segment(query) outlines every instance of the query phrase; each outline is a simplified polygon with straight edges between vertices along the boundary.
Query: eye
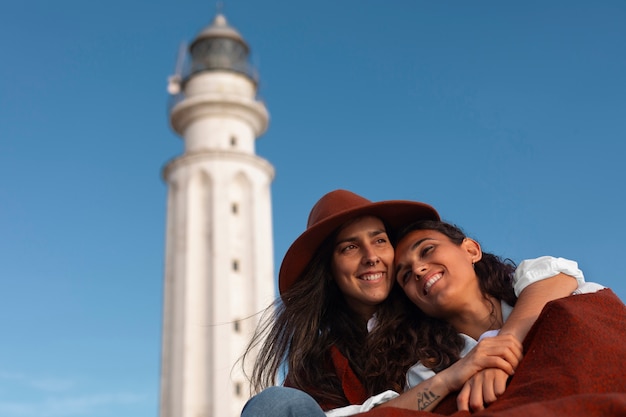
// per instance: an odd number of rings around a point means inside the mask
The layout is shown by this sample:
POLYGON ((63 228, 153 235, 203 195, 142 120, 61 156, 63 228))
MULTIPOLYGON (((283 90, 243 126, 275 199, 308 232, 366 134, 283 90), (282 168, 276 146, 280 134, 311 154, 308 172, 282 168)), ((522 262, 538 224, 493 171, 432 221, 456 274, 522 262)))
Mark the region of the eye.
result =
POLYGON ((352 250, 356 249, 356 245, 352 244, 349 244, 345 246, 340 250, 341 253, 345 253, 352 250))
POLYGON ((403 270, 399 272, 397 276, 397 280, 401 287, 404 287, 410 278, 412 272, 411 271, 407 269, 403 269, 403 270))
POLYGON ((420 252, 420 256, 424 257, 425 256, 432 252, 434 249, 434 245, 427 245, 422 248, 420 252))
POLYGON ((386 233, 384 232, 379 232, 381 233, 377 233, 376 236, 373 236, 373 240, 376 244, 383 245, 389 243, 389 239, 386 233))

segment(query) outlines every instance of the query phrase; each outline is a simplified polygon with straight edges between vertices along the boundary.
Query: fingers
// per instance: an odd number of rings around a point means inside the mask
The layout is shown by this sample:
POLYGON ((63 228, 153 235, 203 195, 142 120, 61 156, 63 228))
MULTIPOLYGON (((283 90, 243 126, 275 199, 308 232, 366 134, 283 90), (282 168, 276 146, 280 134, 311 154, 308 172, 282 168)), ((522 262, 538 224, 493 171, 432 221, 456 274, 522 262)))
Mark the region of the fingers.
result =
POLYGON ((483 382, 483 372, 480 372, 467 381, 457 396, 457 409, 463 411, 478 411, 484 409, 484 402, 483 393, 484 389, 483 382))
POLYGON ((503 373, 496 370, 492 370, 492 374, 494 375, 494 380, 492 384, 494 396, 488 401, 485 402, 490 403, 494 401, 504 393, 506 388, 509 377, 509 375, 503 373))
MULTIPOLYGON (((510 335, 504 335, 485 339, 478 343, 471 353, 478 357, 500 357, 510 364, 513 369, 516 368, 523 357, 523 353, 522 346, 517 339, 510 335)), ((505 370, 507 370, 498 365, 495 365, 505 370)))
POLYGON ((490 368, 499 368, 511 375, 513 375, 519 363, 519 359, 508 352, 499 350, 495 351, 487 352, 483 350, 479 350, 472 355, 468 355, 466 360, 474 370, 468 377, 472 374, 483 369, 490 368))
POLYGON ((482 407, 486 404, 494 402, 497 398, 496 390, 493 381, 489 377, 489 370, 485 370, 482 386, 482 390, 481 395, 475 398, 475 404, 471 402, 471 405, 476 407, 478 406, 482 407))
POLYGON ((501 370, 497 369, 486 369, 476 374, 466 382, 457 397, 457 410, 476 411, 484 410, 485 406, 493 402, 504 393, 506 387, 506 383, 508 379, 508 375, 501 370))
POLYGON ((489 369, 481 372, 481 390, 476 389, 471 393, 475 395, 470 396, 469 404, 473 411, 482 410, 485 406, 494 402, 503 394, 506 388, 506 384, 508 379, 508 375, 497 369, 489 369))
POLYGON ((481 377, 482 373, 477 376, 479 380, 479 384, 478 382, 471 391, 469 399, 469 406, 472 411, 480 411, 485 408, 484 397, 486 387, 483 385, 483 381, 481 377))
POLYGON ((486 338, 480 341, 477 346, 481 346, 482 348, 491 350, 496 349, 506 349, 510 351, 514 356, 521 360, 523 356, 523 349, 522 345, 514 336, 510 335, 500 335, 494 337, 486 338))
POLYGON ((485 370, 489 368, 495 368, 503 371, 509 376, 514 374, 517 366, 517 362, 512 364, 507 360, 503 358, 496 356, 483 357, 476 365, 485 370))
POLYGON ((484 410, 485 406, 495 401, 505 390, 508 377, 513 374, 523 357, 523 349, 521 344, 513 335, 503 335, 484 339, 465 357, 459 362, 463 363, 468 371, 474 370, 470 377, 466 380, 457 396, 457 410, 476 411, 484 410))
MULTIPOLYGON (((445 382, 446 387, 451 391, 456 391, 463 388, 468 381, 478 372, 490 368, 501 370, 507 376, 513 375, 522 357, 522 347, 518 340, 510 335, 504 335, 485 339, 480 342, 463 358, 458 361, 450 367, 440 373, 445 382)), ((494 390, 493 387, 488 394, 492 399, 494 390)), ((470 387, 467 387, 468 392, 472 391, 470 387)), ((470 393, 468 395, 467 402, 469 402, 470 393)), ((504 385, 506 382, 506 377, 504 377, 504 385)), ((502 382, 497 387, 501 388, 502 382)))
POLYGON ((472 383, 473 379, 468 380, 462 388, 457 396, 457 409, 461 411, 469 411, 469 400, 472 388, 472 383))
POLYGON ((479 342, 485 342, 491 344, 505 344, 510 346, 514 346, 522 350, 522 344, 517 338, 510 334, 503 335, 499 335, 491 337, 486 337, 479 342))

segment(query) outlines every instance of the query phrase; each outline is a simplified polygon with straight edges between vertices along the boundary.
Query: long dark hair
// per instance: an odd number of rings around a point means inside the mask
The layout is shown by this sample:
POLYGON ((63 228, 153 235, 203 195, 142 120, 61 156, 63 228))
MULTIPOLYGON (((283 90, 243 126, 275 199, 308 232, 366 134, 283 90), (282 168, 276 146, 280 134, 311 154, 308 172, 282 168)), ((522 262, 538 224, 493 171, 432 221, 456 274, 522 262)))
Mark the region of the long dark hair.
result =
MULTIPOLYGON (((368 391, 373 392, 369 373, 380 374, 372 365, 366 365, 369 356, 367 344, 369 339, 366 320, 350 309, 333 277, 331 266, 334 244, 338 230, 324 241, 303 273, 264 314, 243 358, 257 352, 250 379, 252 391, 257 392, 276 383, 280 372, 288 369, 285 384, 306 391, 319 403, 336 406, 349 405, 341 383, 332 365, 330 355, 331 347, 335 346, 347 359, 352 370, 368 391)), ((376 314, 381 323, 397 315, 396 310, 404 307, 396 301, 401 294, 394 283, 391 299, 380 304, 376 314)))
MULTIPOLYGON (((375 389, 395 389, 399 386, 404 387, 404 375, 410 366, 418 361, 435 372, 445 369, 457 361, 464 346, 464 341, 452 325, 442 320, 427 316, 405 297, 403 310, 396 310, 397 314, 385 321, 381 320, 381 324, 372 334, 369 343, 371 356, 368 361, 366 372, 380 372, 375 375, 375 389), (411 360, 399 358, 403 355, 411 360)), ((490 302, 490 297, 504 301, 514 307, 517 298, 514 293, 512 280, 516 265, 509 259, 504 260, 490 253, 483 252, 481 260, 474 265, 483 297, 490 302)), ((459 246, 467 236, 459 227, 442 221, 428 220, 420 220, 406 227, 397 234, 394 240, 397 242, 409 233, 416 230, 433 230, 443 234, 459 246)), ((493 311, 497 308, 492 304, 493 311)))

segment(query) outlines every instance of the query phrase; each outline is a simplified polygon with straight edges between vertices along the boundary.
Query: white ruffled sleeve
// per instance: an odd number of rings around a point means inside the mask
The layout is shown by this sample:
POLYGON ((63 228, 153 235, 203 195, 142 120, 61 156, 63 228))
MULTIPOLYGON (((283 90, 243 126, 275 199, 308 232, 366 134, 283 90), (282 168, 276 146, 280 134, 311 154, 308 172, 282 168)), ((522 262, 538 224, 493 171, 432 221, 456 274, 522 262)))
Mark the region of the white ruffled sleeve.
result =
POLYGON ((520 263, 515 272, 514 279, 514 289, 516 296, 519 296, 523 289, 534 283, 554 276, 559 273, 563 273, 574 277, 577 281, 579 288, 585 284, 583 272, 578 267, 577 262, 562 258, 548 256, 544 256, 533 259, 525 260, 520 263))
POLYGON ((406 378, 405 391, 406 391, 418 385, 422 382, 431 378, 436 374, 432 369, 425 367, 420 361, 414 365, 407 371, 406 378))
POLYGON ((371 410, 373 408, 378 405, 388 401, 399 396, 399 394, 391 390, 389 390, 368 398, 362 405, 351 405, 326 411, 325 413, 327 417, 346 417, 371 410))

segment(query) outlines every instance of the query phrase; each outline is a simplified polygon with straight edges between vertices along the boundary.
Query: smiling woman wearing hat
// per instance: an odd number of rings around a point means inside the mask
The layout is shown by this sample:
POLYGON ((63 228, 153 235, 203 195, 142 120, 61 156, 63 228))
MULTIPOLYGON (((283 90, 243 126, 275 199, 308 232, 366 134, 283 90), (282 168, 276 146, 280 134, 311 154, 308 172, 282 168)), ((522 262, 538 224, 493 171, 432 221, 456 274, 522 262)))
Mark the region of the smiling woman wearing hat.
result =
POLYGON ((435 209, 429 205, 418 202, 402 200, 396 200, 377 202, 372 202, 358 195, 346 190, 335 190, 325 195, 315 204, 310 213, 307 223, 307 229, 295 240, 286 253, 280 268, 279 279, 279 289, 281 294, 287 290, 301 275, 304 270, 324 241, 334 232, 347 222, 365 215, 377 217, 392 229, 419 219, 439 219, 439 215, 435 209))
MULTIPOLYGON (((366 367, 368 328, 368 321, 375 313, 381 321, 399 309, 399 303, 404 303, 393 277, 393 250, 387 228, 392 228, 416 219, 440 219, 437 211, 427 204, 401 200, 374 202, 346 190, 335 190, 324 195, 311 210, 305 231, 295 240, 286 253, 280 268, 279 279, 280 300, 275 303, 251 343, 248 351, 259 348, 250 382, 256 391, 274 385, 282 366, 287 365, 288 369, 285 385, 307 391, 324 410, 362 402, 377 388, 369 387, 376 379, 366 367)), ((407 363, 398 365, 399 376, 412 364, 411 355, 406 354, 407 363)))

